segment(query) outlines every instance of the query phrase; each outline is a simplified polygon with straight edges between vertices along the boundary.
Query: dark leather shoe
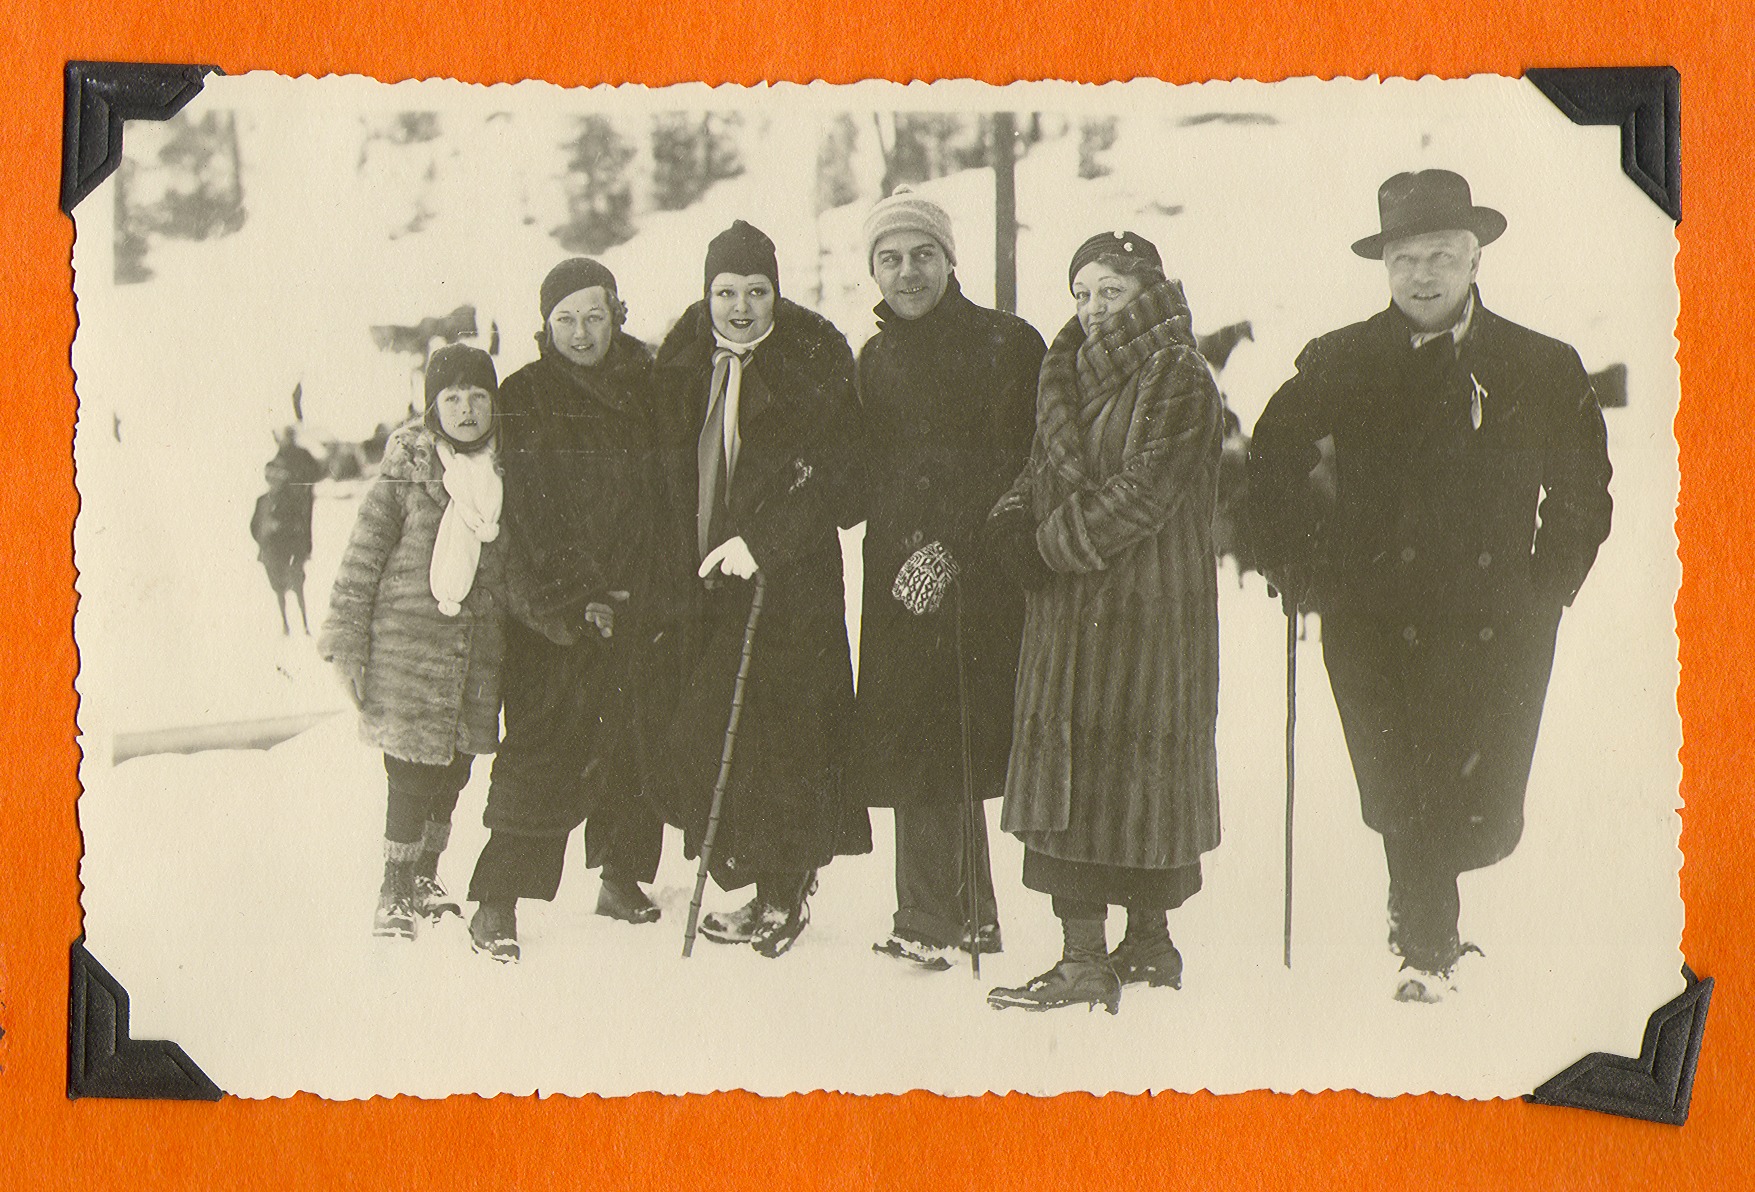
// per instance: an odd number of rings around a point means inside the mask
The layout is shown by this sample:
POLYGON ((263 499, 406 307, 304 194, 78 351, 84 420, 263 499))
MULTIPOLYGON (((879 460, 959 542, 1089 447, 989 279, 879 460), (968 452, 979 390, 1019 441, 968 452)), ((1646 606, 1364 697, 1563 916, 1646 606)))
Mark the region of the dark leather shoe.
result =
POLYGON ((1183 969, 1182 957, 1170 940, 1141 941, 1125 938, 1109 955, 1109 961, 1122 985, 1143 983, 1151 987, 1164 987, 1180 989, 1183 969))
POLYGON ((757 922, 750 940, 751 946, 760 954, 769 958, 776 958, 788 951, 808 923, 810 918, 808 902, 802 899, 796 905, 789 907, 767 904, 761 906, 757 922))
POLYGON ((512 963, 519 960, 521 952, 517 939, 515 901, 503 902, 482 902, 472 918, 469 927, 472 950, 501 963, 512 963))
POLYGON ((750 902, 732 912, 709 912, 702 917, 700 924, 700 934, 715 942, 731 944, 745 944, 751 941, 759 919, 760 907, 759 899, 752 898, 750 902))
POLYGON ((988 993, 988 1004, 994 1008, 1017 1008, 1040 1011, 1082 1004, 1092 1009, 1101 1006, 1112 1014, 1118 1014, 1122 985, 1106 958, 1096 961, 1062 960, 1047 972, 1033 979, 1021 988, 997 987, 988 993))
POLYGON ((595 911, 597 915, 637 924, 656 922, 661 918, 661 910, 635 882, 606 875, 601 879, 600 892, 595 911))

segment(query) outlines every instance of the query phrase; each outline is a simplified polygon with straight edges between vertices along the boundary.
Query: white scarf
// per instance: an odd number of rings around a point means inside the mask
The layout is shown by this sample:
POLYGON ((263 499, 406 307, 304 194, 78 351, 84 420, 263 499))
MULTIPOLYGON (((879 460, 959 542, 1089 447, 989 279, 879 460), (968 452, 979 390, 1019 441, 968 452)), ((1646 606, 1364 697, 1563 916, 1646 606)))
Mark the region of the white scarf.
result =
POLYGON ((478 566, 482 545, 498 538, 503 495, 502 479, 495 466, 495 446, 465 454, 459 453, 447 442, 438 438, 435 443, 443 468, 442 482, 449 499, 440 521, 429 570, 430 587, 442 614, 452 618, 461 612, 461 603, 471 590, 478 566))
POLYGON ((730 340, 714 329, 716 348, 731 354, 726 360, 726 370, 723 411, 725 477, 728 485, 733 474, 741 444, 739 425, 741 382, 744 363, 757 346, 773 333, 773 325, 753 342, 741 343, 730 340))

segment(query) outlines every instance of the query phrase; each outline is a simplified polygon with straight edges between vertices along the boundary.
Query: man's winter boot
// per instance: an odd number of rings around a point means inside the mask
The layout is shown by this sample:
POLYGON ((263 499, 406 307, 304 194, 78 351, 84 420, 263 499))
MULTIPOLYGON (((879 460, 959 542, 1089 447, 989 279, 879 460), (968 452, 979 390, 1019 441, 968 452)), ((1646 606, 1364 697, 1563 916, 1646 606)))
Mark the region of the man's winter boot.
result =
POLYGON ((481 901, 468 927, 473 950, 501 963, 511 963, 520 960, 520 948, 517 938, 515 899, 481 901))
MULTIPOLYGON (((886 939, 873 945, 873 952, 896 959, 904 960, 928 971, 945 971, 951 969, 956 949, 921 940, 903 933, 893 931, 886 939)), ((966 949, 967 941, 966 935, 963 944, 966 949)))
POLYGON ((1149 986, 1180 989, 1183 966, 1182 958, 1169 937, 1166 911, 1135 911, 1130 908, 1124 940, 1107 957, 1121 984, 1143 983, 1149 986))
POLYGON ((1435 1004, 1458 992, 1456 973, 1459 961, 1466 955, 1485 955, 1479 947, 1471 943, 1459 944, 1455 958, 1447 964, 1439 964, 1429 960, 1425 962, 1426 967, 1406 959, 1395 979, 1393 996, 1397 1002, 1435 1004))
POLYGON ((404 843, 386 840, 384 845, 385 867, 374 918, 373 935, 384 938, 413 939, 415 935, 415 915, 412 865, 420 849, 419 842, 404 843))
POLYGON ((657 922, 661 916, 660 909, 634 880, 612 871, 606 867, 601 879, 599 896, 595 910, 595 914, 635 924, 657 922))
POLYGON ((1118 1014, 1122 985, 1107 958, 1103 919, 1062 919, 1064 944, 1062 959, 1054 967, 1020 987, 998 987, 990 991, 987 1001, 992 1008, 1018 1008, 1039 1011, 1081 1004, 1091 1008, 1101 1006, 1112 1014, 1118 1014))
MULTIPOLYGON (((974 948, 981 955, 999 954, 1003 952, 1003 942, 998 922, 984 922, 980 924, 975 936, 974 948)), ((971 941, 966 929, 958 943, 958 948, 966 954, 971 950, 971 941)))
POLYGON ((448 914, 461 915, 461 906, 451 898, 437 876, 436 870, 439 858, 448 844, 451 826, 448 821, 428 820, 424 827, 420 853, 413 865, 414 901, 415 911, 424 918, 435 922, 448 914))
POLYGON ((757 896, 738 909, 728 912, 710 912, 701 917, 700 934, 715 942, 730 944, 745 944, 750 942, 760 917, 761 900, 757 896))
POLYGON ((816 876, 813 870, 800 879, 788 879, 779 891, 764 890, 766 883, 758 881, 758 898, 761 903, 758 919, 750 940, 752 947, 760 954, 769 958, 777 958, 789 950, 809 922, 808 896, 816 890, 816 876))

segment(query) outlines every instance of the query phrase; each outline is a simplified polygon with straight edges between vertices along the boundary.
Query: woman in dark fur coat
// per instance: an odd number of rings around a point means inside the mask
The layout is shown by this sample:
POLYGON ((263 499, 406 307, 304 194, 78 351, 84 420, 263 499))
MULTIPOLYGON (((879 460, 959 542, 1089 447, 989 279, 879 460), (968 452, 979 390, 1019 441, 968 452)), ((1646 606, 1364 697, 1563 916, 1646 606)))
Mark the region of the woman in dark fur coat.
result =
POLYGON ((1222 434, 1221 398, 1194 342, 1181 283, 1166 279, 1155 246, 1125 231, 1092 236, 1075 254, 1068 276, 1078 313, 1056 336, 1043 363, 1031 461, 990 519, 1028 593, 1002 826, 1025 842, 1024 885, 1052 896, 1065 939, 1061 963, 1019 988, 994 989, 991 1004, 1036 1009, 1099 1003, 1115 1013, 1124 983, 1179 986, 1183 964, 1168 935, 1167 914, 1200 888, 1200 857, 1219 843, 1216 753, 1218 667, 1216 569, 1212 541, 1222 434), (1104 921, 1114 903, 1128 907, 1126 938, 1107 953, 1104 921))
POLYGON ((753 647, 729 783, 710 860, 713 877, 727 891, 755 884, 755 898, 737 911, 705 915, 701 933, 721 943, 748 943, 770 958, 786 952, 805 926, 817 869, 839 854, 870 851, 870 830, 865 808, 843 796, 841 771, 853 700, 838 528, 857 521, 854 442, 858 424, 851 352, 843 336, 823 317, 780 297, 775 246, 761 231, 740 220, 710 243, 704 271, 706 298, 687 310, 660 349, 654 376, 674 423, 667 458, 678 532, 694 545, 700 583, 690 654, 668 745, 667 817, 684 831, 689 855, 698 855, 706 828, 757 573, 764 579, 764 602, 753 647))
POLYGON ((667 611, 664 543, 667 511, 657 449, 648 348, 620 330, 626 312, 610 270, 592 259, 575 257, 553 268, 541 286, 540 358, 509 376, 501 387, 509 618, 503 676, 505 735, 494 765, 484 821, 492 831, 471 879, 469 897, 480 904, 469 928, 473 947, 501 961, 517 960, 516 901, 552 899, 558 890, 569 834, 585 821, 586 866, 603 868, 597 914, 637 923, 656 921, 660 910, 638 885, 655 877, 662 845, 663 819, 640 795, 642 682, 648 646, 664 632, 667 611))

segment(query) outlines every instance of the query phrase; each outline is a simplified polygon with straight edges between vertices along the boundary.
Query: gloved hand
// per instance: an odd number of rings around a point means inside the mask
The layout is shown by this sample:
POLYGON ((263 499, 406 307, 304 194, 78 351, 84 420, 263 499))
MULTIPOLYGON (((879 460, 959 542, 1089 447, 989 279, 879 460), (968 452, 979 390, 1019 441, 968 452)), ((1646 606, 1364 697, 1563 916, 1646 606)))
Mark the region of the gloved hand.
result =
POLYGON ((705 579, 717 569, 724 574, 743 579, 751 578, 759 568, 744 539, 737 535, 714 548, 707 555, 698 569, 698 577, 705 579))
POLYGON ((892 586, 891 594, 917 617, 937 610, 959 571, 956 560, 942 543, 936 540, 915 551, 899 569, 892 586))
POLYGON ((1020 504, 1001 504, 989 519, 988 532, 992 547, 999 557, 1007 575, 1017 586, 1026 591, 1035 591, 1046 585, 1053 573, 1044 560, 1036 543, 1036 524, 1029 509, 1020 504))
POLYGON ((585 621, 596 629, 602 638, 612 637, 616 612, 616 606, 629 600, 630 592, 617 590, 607 593, 610 602, 593 601, 587 604, 585 612, 585 621))
POLYGON ((336 660, 334 664, 338 677, 345 692, 356 709, 363 709, 365 673, 365 663, 336 660))

